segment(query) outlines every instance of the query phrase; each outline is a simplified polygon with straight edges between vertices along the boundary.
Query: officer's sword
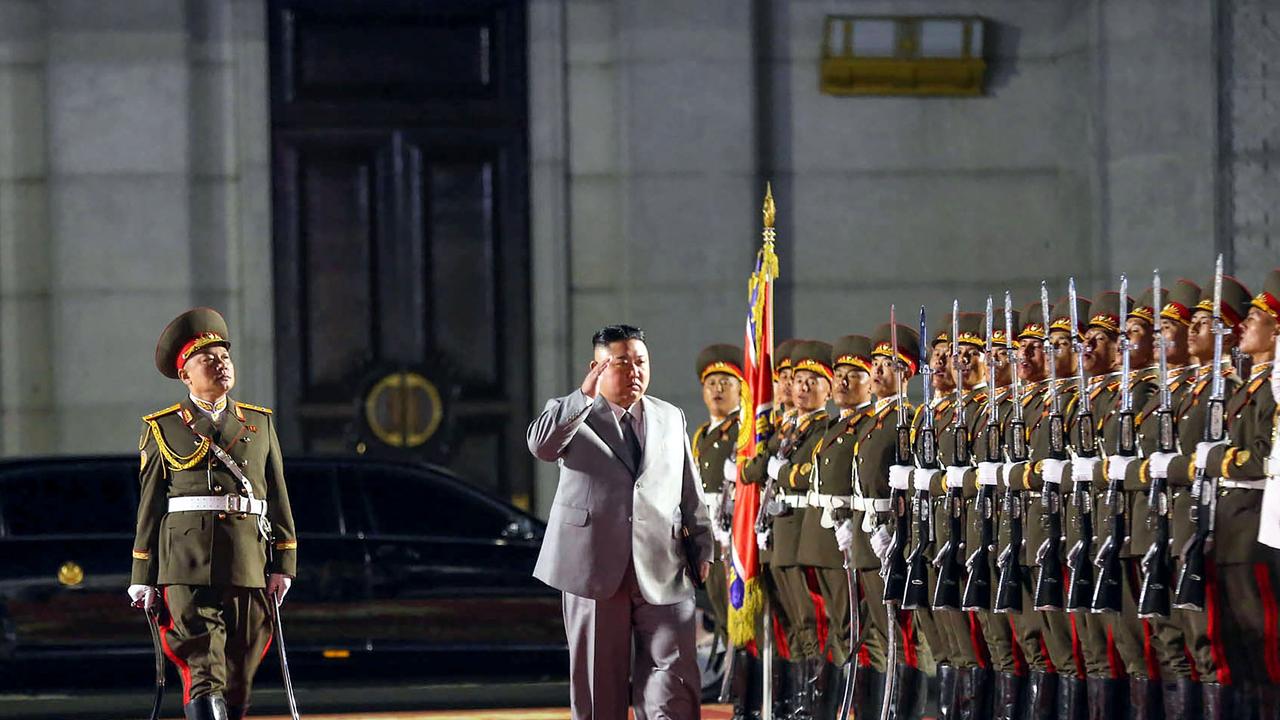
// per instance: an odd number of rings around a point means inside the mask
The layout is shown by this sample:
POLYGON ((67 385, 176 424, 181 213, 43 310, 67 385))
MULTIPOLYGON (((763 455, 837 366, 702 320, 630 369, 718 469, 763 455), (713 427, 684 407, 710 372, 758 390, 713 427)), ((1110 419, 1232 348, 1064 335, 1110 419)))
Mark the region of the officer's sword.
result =
POLYGON ((274 595, 270 598, 272 605, 272 613, 275 636, 275 643, 281 668, 282 681, 286 694, 292 720, 299 720, 299 714, 290 674, 280 611, 280 605, 281 601, 278 595, 274 595))
POLYGON ((155 691, 150 720, 159 720, 161 713, 166 681, 165 672, 165 658, 160 636, 159 623, 159 614, 153 607, 145 610, 144 615, 147 621, 152 642, 155 661, 155 691))

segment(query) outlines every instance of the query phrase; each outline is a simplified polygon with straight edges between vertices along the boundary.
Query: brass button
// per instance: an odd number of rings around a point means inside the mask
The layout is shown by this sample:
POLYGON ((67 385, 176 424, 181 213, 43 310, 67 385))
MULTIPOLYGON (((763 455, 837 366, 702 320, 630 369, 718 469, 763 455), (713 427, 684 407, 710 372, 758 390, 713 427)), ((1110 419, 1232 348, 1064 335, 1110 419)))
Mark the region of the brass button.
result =
POLYGON ((717 450, 720 446, 720 442, 719 441, 715 441, 713 444, 713 448, 717 448, 717 450))
POLYGON ((227 516, 226 513, 218 513, 217 518, 217 519, 222 520, 226 520, 227 516))
POLYGON ((247 513, 240 513, 236 518, 242 520, 247 518, 248 517, 247 513))
POLYGON ((215 485, 212 489, 216 492, 221 492, 223 489, 221 485, 215 485))

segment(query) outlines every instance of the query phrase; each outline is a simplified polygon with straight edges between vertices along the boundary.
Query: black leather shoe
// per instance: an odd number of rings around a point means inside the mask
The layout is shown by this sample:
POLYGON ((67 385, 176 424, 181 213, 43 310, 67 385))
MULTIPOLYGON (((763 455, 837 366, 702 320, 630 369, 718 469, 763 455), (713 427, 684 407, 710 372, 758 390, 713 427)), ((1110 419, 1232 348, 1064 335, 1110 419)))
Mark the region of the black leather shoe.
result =
POLYGON ((228 708, 223 697, 220 693, 212 693, 192 700, 184 706, 185 720, 229 720, 228 708))

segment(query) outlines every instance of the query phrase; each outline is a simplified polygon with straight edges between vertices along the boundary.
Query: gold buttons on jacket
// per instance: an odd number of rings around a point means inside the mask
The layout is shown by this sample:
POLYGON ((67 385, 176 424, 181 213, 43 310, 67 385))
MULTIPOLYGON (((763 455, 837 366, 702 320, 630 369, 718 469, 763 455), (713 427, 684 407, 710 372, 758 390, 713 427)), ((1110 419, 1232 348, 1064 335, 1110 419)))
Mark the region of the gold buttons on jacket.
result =
POLYGON ((226 513, 218 513, 217 518, 219 520, 225 520, 228 518, 227 517, 226 513))

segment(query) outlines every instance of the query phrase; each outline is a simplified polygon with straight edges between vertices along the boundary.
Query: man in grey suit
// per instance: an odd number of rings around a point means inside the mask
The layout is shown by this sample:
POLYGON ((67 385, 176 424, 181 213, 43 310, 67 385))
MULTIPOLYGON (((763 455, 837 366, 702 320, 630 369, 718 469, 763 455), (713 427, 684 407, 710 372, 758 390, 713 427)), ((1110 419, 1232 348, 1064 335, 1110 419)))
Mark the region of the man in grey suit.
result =
POLYGON ((624 324, 602 328, 592 339, 594 358, 579 391, 551 400, 528 428, 527 443, 536 458, 559 464, 560 477, 534 576, 562 592, 564 621, 570 650, 572 715, 575 720, 623 720, 630 700, 638 720, 696 720, 700 714, 700 676, 695 657, 694 590, 688 567, 697 568, 700 583, 709 571, 712 548, 709 521, 703 505, 682 410, 645 394, 649 381, 649 358, 642 331, 624 324), (681 531, 688 530, 692 558, 687 555, 681 531))

